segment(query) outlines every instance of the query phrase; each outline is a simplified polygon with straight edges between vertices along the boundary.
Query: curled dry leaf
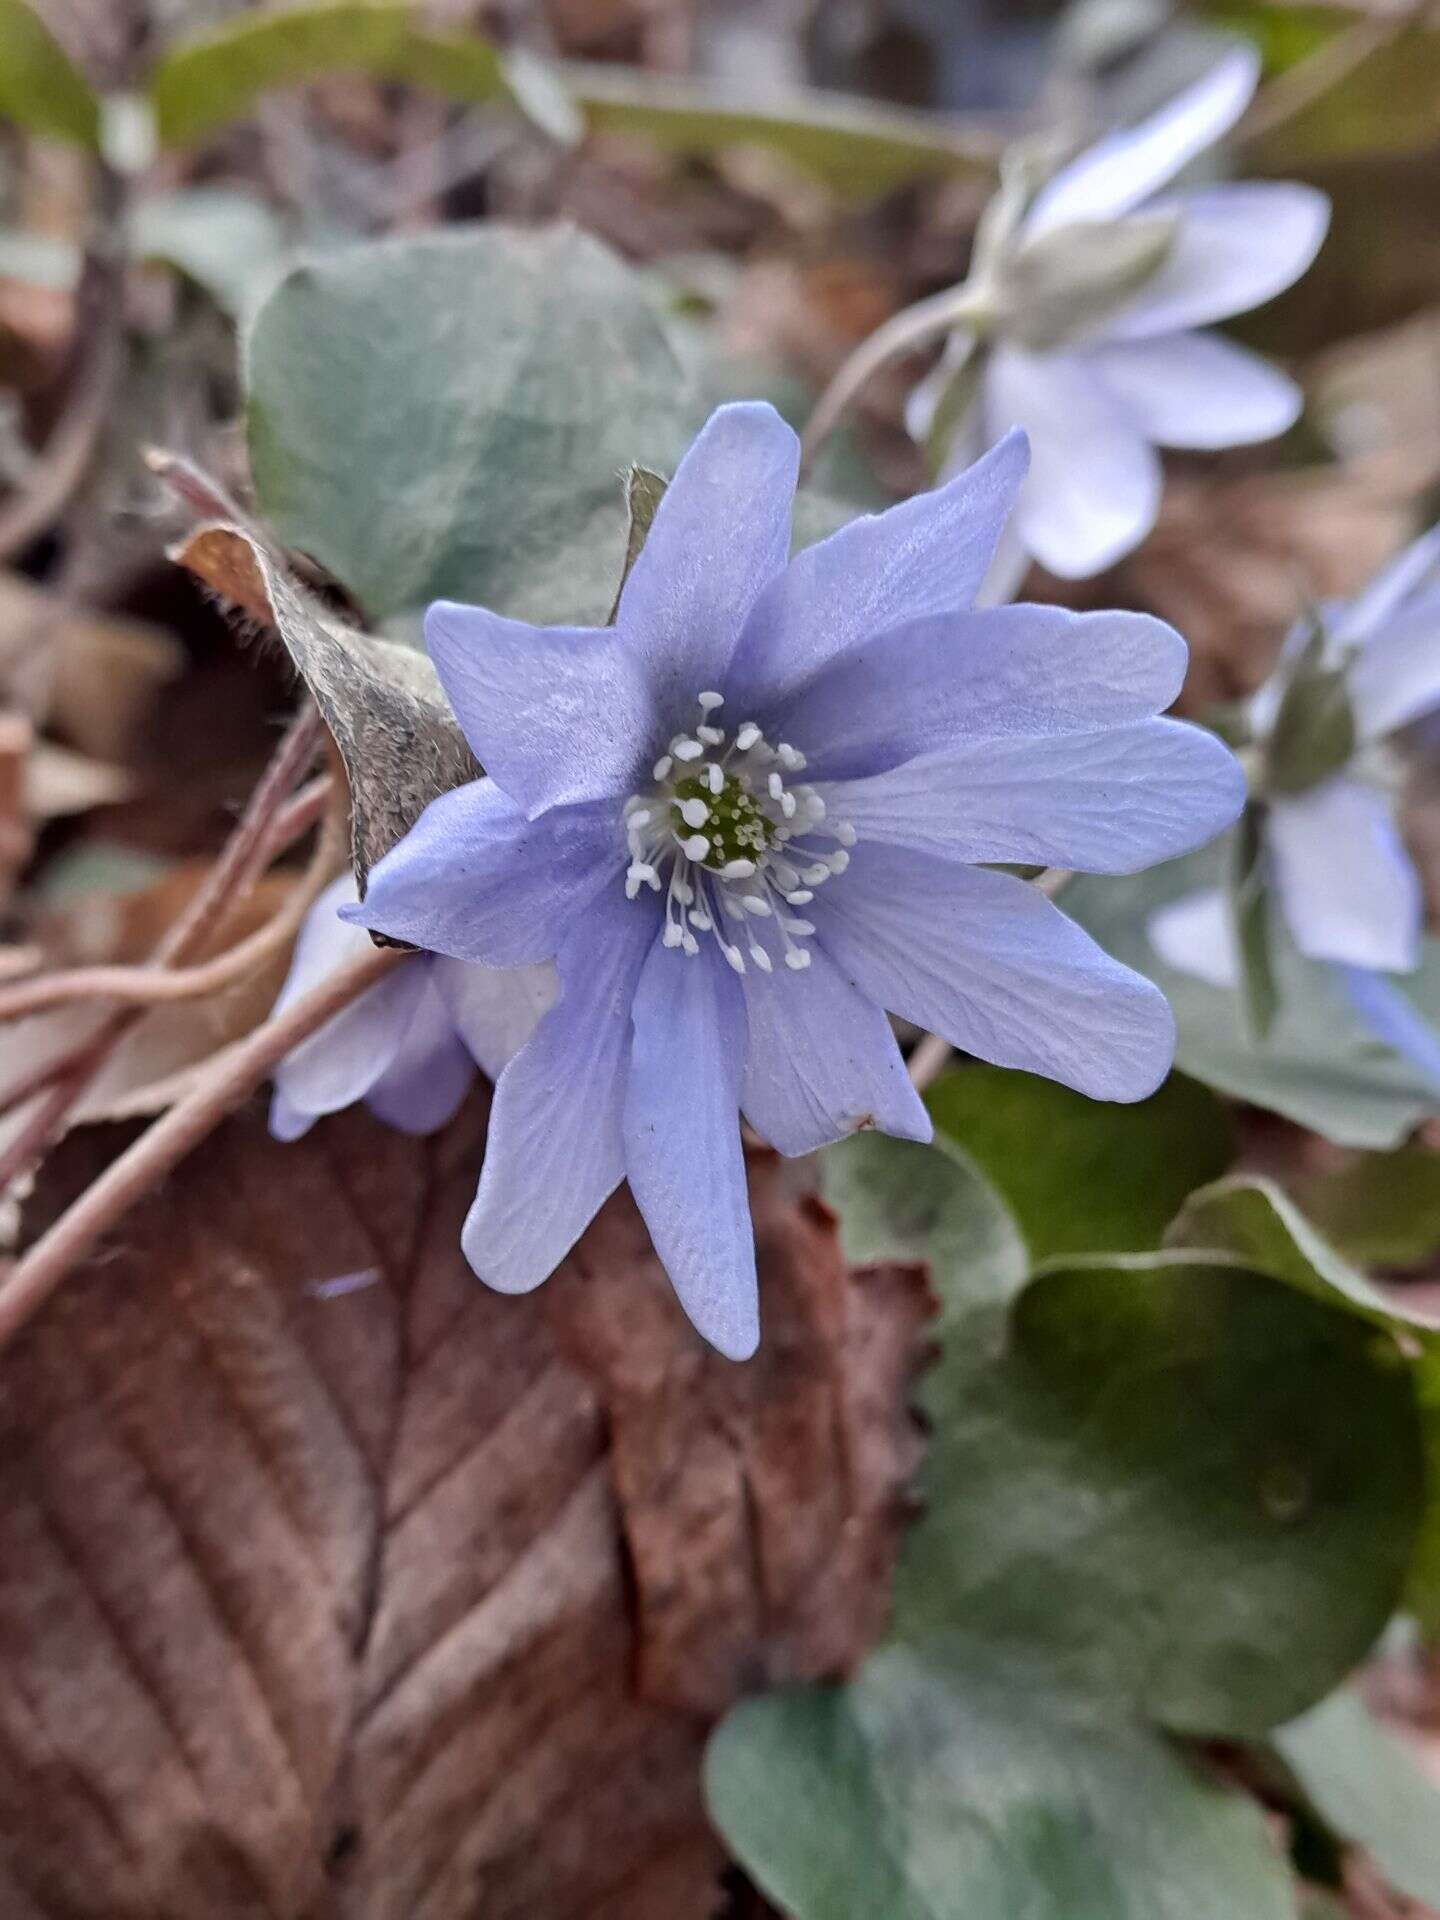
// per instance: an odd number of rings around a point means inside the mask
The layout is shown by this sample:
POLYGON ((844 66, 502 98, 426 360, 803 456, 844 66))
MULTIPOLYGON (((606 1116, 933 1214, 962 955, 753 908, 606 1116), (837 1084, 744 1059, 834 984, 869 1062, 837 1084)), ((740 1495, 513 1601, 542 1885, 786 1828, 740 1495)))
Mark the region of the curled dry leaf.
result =
MULTIPOLYGON (((474 1281, 457 1246, 481 1148, 482 1095, 440 1137, 411 1142, 352 1109, 288 1148, 271 1143, 253 1109, 219 1131, 67 1286, 8 1353, 0 1387, 0 1902, 18 1920, 55 1912, 117 1920, 214 1913, 284 1920, 706 1920, 718 1910, 719 1851, 700 1810, 699 1759, 708 1717, 746 1686, 845 1668, 874 1636, 884 1610, 900 1500, 917 1444, 904 1402, 927 1291, 914 1268, 846 1269, 831 1218, 765 1155, 751 1169, 766 1337, 756 1361, 737 1368, 704 1349, 676 1306, 627 1197, 615 1197, 564 1269, 536 1296, 506 1299, 474 1281)), ((114 1148, 107 1133, 75 1134, 47 1168, 26 1225, 40 1228, 114 1148)))
POLYGON ((219 522, 199 528, 177 547, 174 557, 223 598, 277 632, 332 732, 351 787, 353 862, 362 893, 370 867, 401 838, 434 797, 478 776, 480 771, 454 719, 429 660, 422 652, 360 631, 338 620, 295 580, 252 532, 219 522))

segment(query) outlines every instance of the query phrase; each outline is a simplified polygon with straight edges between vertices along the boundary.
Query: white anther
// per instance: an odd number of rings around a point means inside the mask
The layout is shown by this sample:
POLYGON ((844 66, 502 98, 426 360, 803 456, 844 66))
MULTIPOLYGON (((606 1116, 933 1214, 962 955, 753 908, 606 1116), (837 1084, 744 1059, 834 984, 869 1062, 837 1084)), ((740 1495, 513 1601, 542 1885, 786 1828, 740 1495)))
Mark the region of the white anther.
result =
POLYGON ((773 965, 769 953, 757 944, 752 944, 749 949, 749 955, 751 959, 763 972, 768 974, 772 972, 773 965))
POLYGON ((697 907, 691 910, 688 916, 691 926, 703 932, 711 930, 714 923, 709 913, 702 908, 697 907))
POLYGON ((725 737, 723 729, 705 725, 699 725, 696 729, 696 735, 701 742, 712 746, 721 744, 725 737))
POLYGON ((742 904, 745 911, 756 917, 765 917, 771 915, 772 909, 769 901, 764 896, 756 894, 746 894, 741 896, 742 904))
POLYGON ((629 814, 627 823, 629 830, 639 829, 649 824, 653 816, 651 810, 647 808, 641 808, 629 814))
POLYGON ((808 950, 796 948, 788 951, 785 956, 785 963, 788 968, 798 971, 807 969, 811 964, 812 955, 808 950))
POLYGON ((790 905, 805 905, 814 899, 814 893, 809 888, 796 888, 785 893, 784 897, 790 905))
POLYGON ((667 754, 658 759, 654 764, 652 771, 654 779, 658 781, 664 780, 670 775, 673 765, 672 757, 667 754))
POLYGON ((842 848, 852 848, 856 845, 858 836, 854 827, 849 822, 838 822, 834 828, 834 836, 839 842, 842 848))
POLYGON ((675 738, 671 743, 671 751, 675 758, 687 762, 700 758, 703 753, 703 748, 699 740, 683 735, 675 738))
POLYGON ((682 819, 688 827, 697 828, 704 826, 709 817, 710 810, 706 803, 698 798, 690 798, 683 802, 680 809, 682 819))
POLYGON ((849 854, 843 848, 827 857, 827 865, 830 872, 836 875, 842 874, 847 868, 850 862, 849 854))
POLYGON ((797 803, 795 795, 787 791, 778 796, 782 812, 787 820, 795 817, 797 810, 797 803))
POLYGON ((801 770, 806 764, 806 757, 790 744, 783 742, 776 747, 776 753, 783 766, 790 770, 801 770))
POLYGON ((695 895, 694 889, 685 880, 673 880, 671 890, 677 900, 683 905, 688 906, 693 902, 695 895))
POLYGON ((724 880, 742 879, 752 877, 756 871, 756 863, 750 859, 741 858, 729 861, 720 869, 720 877, 724 880))
POLYGON ((803 797, 807 814, 811 820, 818 822, 825 819, 827 810, 825 801, 816 793, 809 791, 803 797))
POLYGON ((754 721, 747 721, 741 725, 737 733, 735 744, 739 751, 746 752, 761 738, 761 729, 754 721))
POLYGON ((711 792, 714 796, 719 796, 723 790, 724 782, 724 776, 721 769, 718 765, 711 764, 705 770, 704 776, 711 792))
POLYGON ((660 882, 657 870, 650 864, 635 860, 627 870, 627 881, 633 881, 637 888, 641 884, 647 885, 658 891, 660 882))
POLYGON ((686 955, 691 956, 698 954, 699 948, 699 942, 692 933, 687 930, 682 932, 681 945, 686 955))
POLYGON ((831 869, 827 862, 819 862, 802 870, 801 877, 808 887, 814 887, 824 883, 831 875, 831 869))
POLYGON ((785 792, 783 779, 779 772, 773 772, 769 775, 767 785, 768 791, 772 799, 780 801, 785 792))
POLYGON ((662 943, 665 948, 671 949, 679 947, 683 944, 684 932, 677 922, 667 922, 662 937, 662 943))
POLYGON ((733 921, 744 920, 744 910, 734 895, 727 891, 720 893, 721 906, 725 916, 733 921))
POLYGON ((744 975, 745 970, 744 959, 738 947, 722 944, 722 951, 727 961, 736 973, 744 975))
POLYGON ((724 696, 716 691, 703 691, 698 696, 698 703, 703 711, 710 712, 724 704, 724 696))
POLYGON ((680 839, 679 845, 688 858, 697 862, 702 862, 708 857, 711 850, 711 842, 704 834, 695 833, 680 839))
POLYGON ((794 935, 802 937, 813 935, 815 931, 814 923, 800 917, 786 917, 780 922, 788 932, 794 935))

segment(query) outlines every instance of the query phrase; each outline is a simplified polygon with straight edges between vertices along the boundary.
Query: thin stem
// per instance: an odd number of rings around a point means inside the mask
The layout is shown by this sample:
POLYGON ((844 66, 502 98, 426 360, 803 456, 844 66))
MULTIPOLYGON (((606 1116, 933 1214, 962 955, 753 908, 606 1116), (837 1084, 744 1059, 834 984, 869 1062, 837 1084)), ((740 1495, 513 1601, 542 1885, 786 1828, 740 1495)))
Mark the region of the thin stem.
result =
POLYGON ((0 1287, 0 1349, 14 1337, 109 1229, 230 1114, 242 1105, 282 1058, 409 955, 393 949, 376 949, 360 955, 227 1052, 207 1070, 198 1084, 127 1149, 14 1265, 0 1287))
POLYGON ((950 1043, 933 1034, 925 1034, 913 1050, 908 1061, 909 1078, 917 1091, 922 1091, 932 1083, 951 1057, 954 1050, 950 1043))
POLYGON ((895 315, 864 340, 845 361, 817 401, 802 435, 801 474, 809 471, 819 451, 850 402, 886 361, 913 350, 963 323, 964 313, 959 289, 949 288, 909 307, 895 315))

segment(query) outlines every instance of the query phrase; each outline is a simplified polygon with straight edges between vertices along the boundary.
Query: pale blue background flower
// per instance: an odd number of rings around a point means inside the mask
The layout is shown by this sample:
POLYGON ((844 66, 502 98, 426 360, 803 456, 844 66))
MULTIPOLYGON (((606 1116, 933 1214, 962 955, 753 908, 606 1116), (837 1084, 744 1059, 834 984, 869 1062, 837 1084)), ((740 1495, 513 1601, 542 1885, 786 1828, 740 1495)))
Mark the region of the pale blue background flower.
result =
MULTIPOLYGON (((424 953, 394 969, 296 1049, 275 1070, 270 1131, 284 1141, 300 1137, 322 1116, 363 1100, 380 1119, 411 1134, 433 1131, 449 1121, 472 1083, 477 1065, 493 1079, 527 1038, 556 995, 553 969, 545 965, 505 972, 475 967, 424 953)), ((347 874, 324 890, 310 910, 298 936, 291 969, 273 1010, 278 1013, 371 945, 368 934, 338 918, 340 908, 357 901, 354 879, 347 874)))
POLYGON ((628 1179, 662 1262, 695 1326, 726 1355, 748 1356, 758 1340, 755 1264, 738 1112, 784 1154, 803 1154, 862 1126, 923 1140, 932 1133, 883 1010, 889 1009, 992 1061, 1049 1075, 1098 1098, 1137 1100, 1161 1081, 1173 1055, 1173 1020, 1157 988, 1112 960, 1036 889, 984 863, 1021 861, 1124 873, 1203 843, 1236 817, 1244 782, 1230 753, 1212 735, 1156 716, 1177 694, 1187 655, 1177 634, 1151 617, 1030 607, 968 612, 1026 469, 1018 434, 947 486, 851 524, 787 562, 799 443, 771 407, 747 403, 718 410, 679 466, 623 591, 614 628, 548 630, 448 602, 430 609, 426 640, 448 695, 488 778, 442 796, 374 870, 355 921, 457 958, 504 968, 555 957, 561 997, 499 1078, 480 1189, 464 1230, 464 1249, 482 1280, 517 1293, 547 1278, 621 1179, 628 1179))
MULTIPOLYGON (((1284 921, 1298 949, 1310 958, 1371 971, 1407 973, 1418 964, 1423 908, 1420 880, 1396 828, 1394 794, 1374 749, 1386 736, 1440 707, 1440 528, 1415 541, 1351 602, 1321 609, 1327 653, 1337 663, 1349 661, 1346 679, 1357 745, 1350 763, 1304 792, 1264 797, 1263 842, 1269 877, 1284 921)), ((1219 986, 1236 984, 1240 968, 1225 897, 1217 890, 1184 896, 1151 919, 1151 940, 1166 963, 1219 986)), ((1288 673, 1309 635, 1304 625, 1292 633, 1276 672, 1250 701, 1249 716, 1260 760, 1281 703, 1288 673)))
MULTIPOLYGON (((1300 412, 1301 392, 1271 364, 1204 328, 1266 302, 1304 274, 1323 241, 1330 211, 1325 195, 1303 184, 1265 181, 1219 184, 1161 193, 1175 175, 1233 127, 1254 93, 1259 65, 1252 48, 1236 48, 1203 79, 1136 128, 1114 133, 1059 170, 1039 191, 1009 243, 1011 251, 1138 215, 1173 216, 1175 226, 1168 252, 1153 276, 1062 344, 1042 352, 1009 337, 1001 319, 981 371, 976 399, 960 423, 946 470, 964 465, 1013 425, 1025 428, 1032 442, 1032 467, 997 574, 1017 582, 1027 553, 1063 578, 1094 575, 1140 543, 1156 520, 1164 477, 1156 447, 1208 450, 1269 439, 1289 428, 1300 412)), ((906 423, 918 440, 929 438, 937 402, 973 343, 963 330, 951 336, 938 367, 912 395, 906 423)))

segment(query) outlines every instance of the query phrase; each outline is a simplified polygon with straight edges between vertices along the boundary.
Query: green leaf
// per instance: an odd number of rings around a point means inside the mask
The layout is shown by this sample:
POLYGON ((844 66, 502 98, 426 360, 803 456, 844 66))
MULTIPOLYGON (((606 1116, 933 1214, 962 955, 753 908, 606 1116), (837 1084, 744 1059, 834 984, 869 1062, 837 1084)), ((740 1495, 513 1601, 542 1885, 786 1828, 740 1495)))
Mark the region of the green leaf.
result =
POLYGON ((1074 1688, 1185 1732, 1258 1734, 1328 1692, 1364 1654, 1397 1604, 1416 1536, 1422 1496, 1421 1438, 1412 1385, 1394 1343, 1365 1325, 1256 1274, 1177 1253, 1075 1263, 1043 1272, 1018 1299, 1007 1346, 953 1338, 923 1385, 933 1433, 922 1482, 926 1513, 911 1533, 897 1583, 894 1633, 915 1644, 957 1629, 1045 1656, 1074 1688))
POLYGON ((158 58, 147 83, 159 140, 166 147, 192 144, 247 116, 262 93, 348 73, 407 83, 462 101, 518 101, 501 53, 480 35, 431 29, 414 7, 391 0, 322 0, 316 4, 243 14, 177 42, 158 58))
MULTIPOLYGON (((1216 886, 1223 852, 1215 848, 1131 877, 1077 876, 1062 895, 1063 908, 1117 958, 1151 977, 1165 992, 1178 1020, 1177 1064, 1190 1075, 1223 1092, 1282 1114, 1341 1144, 1370 1149, 1397 1147, 1436 1106, 1436 1094, 1425 1077, 1360 1025, 1329 969, 1301 957, 1278 925, 1271 928, 1277 1011, 1267 1040, 1257 1045, 1246 1029, 1238 996, 1165 966, 1151 947, 1146 930, 1149 917, 1162 905, 1200 888, 1216 886)), ((1422 1010, 1440 1010, 1440 942, 1426 940, 1420 969, 1406 984, 1422 1010)))
POLYGON ((138 202, 131 224, 131 244, 137 256, 170 264, 210 295, 220 308, 239 319, 266 289, 278 272, 288 251, 288 236, 282 218, 257 195, 233 188, 193 187, 171 193, 148 195, 138 202))
POLYGON ((768 1898, 796 1920, 1111 1920, 1195 1920, 1202 1915, 1248 1920, 1292 1920, 1289 1876, 1255 1802, 1190 1765, 1155 1734, 1097 1714, 1023 1669, 998 1664, 985 1646, 972 1646, 940 1668, 900 1648, 880 1652, 846 1688, 790 1688, 736 1707, 711 1738, 704 1771, 708 1808, 719 1831, 768 1898))
POLYGON ((1228 1166, 1234 1150, 1233 1124, 1226 1108, 1199 1084, 1176 1074, 1152 1097, 1133 1106, 1096 1102, 1046 1079, 979 1063, 967 1064, 944 1074, 929 1090, 925 1100, 940 1133, 969 1153, 1012 1210, 1036 1261, 1064 1253, 1144 1251, 1157 1247, 1178 1206, 1195 1187, 1215 1179, 1228 1166))
POLYGON ((1440 1153, 1413 1145, 1388 1154, 1362 1154, 1337 1167, 1291 1175, 1285 1184, 1304 1213, 1343 1255, 1357 1262, 1395 1267, 1415 1266, 1429 1261, 1440 1248, 1440 1153))
POLYGON ((635 464, 672 472, 702 411, 639 278, 594 240, 565 228, 523 233, 492 224, 480 230, 357 247, 298 267, 284 277, 256 315, 247 344, 249 446, 258 501, 286 543, 320 560, 377 623, 447 596, 548 623, 602 624, 613 602, 626 548, 626 507, 615 477, 635 464))
POLYGON ((990 178, 996 168, 1003 143, 988 130, 960 129, 953 119, 808 89, 788 99, 769 93, 749 100, 728 87, 609 65, 572 65, 562 70, 590 131, 640 134, 678 155, 704 158, 734 147, 762 147, 846 197, 865 201, 915 179, 964 172, 990 178))
POLYGON ((1391 1887, 1430 1908, 1440 1907, 1440 1793, 1422 1771, 1401 1738, 1376 1721, 1357 1692, 1340 1691, 1272 1735, 1272 1741, 1320 1818, 1344 1841, 1365 1848, 1391 1887))
POLYGON ((1192 1196, 1178 1215, 1166 1237, 1171 1248, 1227 1254, 1250 1268, 1384 1326, 1434 1327, 1437 1321, 1407 1308, 1404 1287, 1380 1287, 1342 1258, 1281 1189, 1265 1179, 1241 1176, 1219 1182, 1192 1196))
POLYGON ((96 150, 100 140, 100 109, 95 95, 37 14, 22 0, 0 0, 0 119, 8 119, 33 132, 96 150))

